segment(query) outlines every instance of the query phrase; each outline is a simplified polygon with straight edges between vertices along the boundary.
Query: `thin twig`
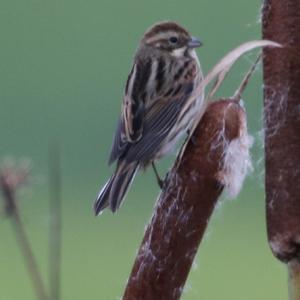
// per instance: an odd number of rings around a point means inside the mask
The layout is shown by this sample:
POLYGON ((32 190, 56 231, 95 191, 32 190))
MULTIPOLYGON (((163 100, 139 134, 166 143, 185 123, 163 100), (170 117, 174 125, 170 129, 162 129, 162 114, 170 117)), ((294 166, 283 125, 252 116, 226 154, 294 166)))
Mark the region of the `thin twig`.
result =
POLYGON ((62 210, 61 187, 61 178, 60 155, 57 143, 51 150, 49 154, 49 161, 50 183, 50 242, 49 246, 50 254, 49 252, 50 274, 50 293, 51 299, 56 300, 60 300, 60 291, 61 269, 61 240, 62 218, 62 210))
POLYGON ((251 67, 244 77, 239 87, 236 91, 233 97, 235 99, 239 101, 241 98, 244 91, 247 86, 250 79, 256 68, 258 64, 261 59, 262 54, 260 53, 257 57, 255 61, 252 65, 251 67))
MULTIPOLYGON (((206 101, 212 100, 216 92, 220 86, 233 65, 242 55, 251 50, 261 47, 283 47, 279 44, 268 40, 257 40, 255 41, 250 41, 242 44, 231 51, 222 58, 209 72, 205 77, 203 81, 198 86, 193 93, 193 96, 190 101, 192 101, 194 97, 199 97, 203 92, 206 87, 214 80, 216 80, 212 87, 212 91, 208 93, 209 97, 206 97, 206 101)), ((203 112, 199 112, 199 120, 201 119, 203 112)))
POLYGON ((25 231, 25 229, 20 216, 18 212, 14 211, 11 216, 11 220, 12 224, 17 240, 20 249, 23 255, 27 268, 29 275, 31 278, 34 289, 36 293, 37 299, 44 300, 48 299, 42 278, 34 255, 29 241, 25 231))
MULTIPOLYGON (((12 225, 20 250, 23 255, 26 267, 34 289, 37 299, 42 300, 46 300, 48 299, 45 287, 34 255, 28 238, 26 234, 25 229, 20 216, 16 202, 16 198, 15 194, 16 190, 13 188, 17 186, 17 184, 10 184, 12 180, 18 177, 18 174, 12 174, 14 176, 9 177, 11 174, 7 173, 8 174, 1 174, 0 179, 0 188, 4 199, 6 204, 6 213, 10 218, 12 225)), ((21 173, 21 177, 23 176, 21 173)))
MULTIPOLYGON (((204 91, 207 86, 214 81, 212 87, 206 97, 203 97, 203 104, 198 112, 197 116, 195 117, 195 121, 193 127, 191 128, 189 138, 190 138, 201 119, 206 109, 209 102, 212 101, 215 94, 221 85, 231 68, 238 59, 247 52, 254 49, 258 48, 267 47, 283 47, 279 44, 268 40, 254 40, 242 44, 231 51, 224 56, 208 73, 202 81, 197 87, 189 99, 189 101, 193 101, 201 95, 204 95, 204 91)), ((181 155, 183 152, 184 148, 182 148, 181 155)))
MULTIPOLYGON (((200 113, 198 117, 200 121, 202 115, 205 111, 206 107, 206 104, 210 102, 217 91, 220 87, 231 68, 234 62, 227 65, 223 58, 212 70, 205 78, 206 83, 203 88, 207 85, 217 76, 208 94, 204 100, 205 104, 204 105, 204 109, 200 113), (225 65, 223 71, 220 65, 225 65)), ((238 102, 240 101, 243 93, 248 84, 249 81, 254 72, 257 65, 260 60, 262 55, 260 53, 255 61, 247 72, 238 88, 234 94, 230 99, 234 100, 238 102)), ((195 129, 189 130, 189 135, 186 141, 187 142, 190 138, 194 130, 195 129)), ((183 146, 178 156, 182 156, 182 155, 186 147, 183 146)), ((274 44, 270 43, 274 47, 279 47, 279 44, 274 43, 274 44)), ((196 121, 194 129, 198 123, 196 121)))
POLYGON ((219 74, 212 86, 209 92, 208 92, 206 97, 207 101, 213 99, 216 93, 225 79, 229 71, 233 65, 233 63, 231 63, 222 70, 219 74))

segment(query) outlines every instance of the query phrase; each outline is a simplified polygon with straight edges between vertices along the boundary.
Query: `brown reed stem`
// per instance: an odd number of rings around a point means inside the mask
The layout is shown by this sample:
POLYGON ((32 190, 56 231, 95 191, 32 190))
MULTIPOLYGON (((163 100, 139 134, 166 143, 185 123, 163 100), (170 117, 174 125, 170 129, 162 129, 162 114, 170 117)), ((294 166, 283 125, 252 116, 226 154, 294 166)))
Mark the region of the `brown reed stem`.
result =
MULTIPOLYGON (((270 39, 281 44, 284 47, 276 49, 266 48, 263 51, 264 83, 264 108, 265 130, 266 184, 266 207, 268 240, 274 255, 283 262, 288 264, 290 276, 290 283, 295 287, 291 290, 299 290, 300 282, 300 275, 294 276, 293 266, 300 264, 300 154, 300 140, 299 136, 300 128, 300 32, 300 0, 265 0, 262 12, 263 38, 270 39)), ((292 300, 300 299, 299 292, 297 298, 291 296, 292 300)))
POLYGON ((60 300, 61 270, 61 259, 62 219, 62 210, 61 187, 61 175, 60 156, 59 149, 56 143, 51 149, 49 155, 49 162, 50 184, 50 229, 49 238, 50 236, 49 245, 49 252, 50 282, 50 299, 55 300, 60 300))
POLYGON ((235 100, 224 100, 210 104, 188 143, 181 158, 179 156, 173 168, 167 176, 163 189, 157 203, 151 220, 147 228, 130 276, 124 295, 122 300, 151 300, 155 299, 166 300, 174 300, 180 297, 194 258, 218 198, 224 187, 219 178, 222 171, 222 160, 225 148, 227 143, 239 136, 242 119, 245 118, 245 112, 235 100))
POLYGON ((6 211, 10 218, 15 235, 21 252, 24 258, 25 264, 35 292, 37 299, 42 300, 46 300, 48 299, 42 278, 34 255, 28 238, 26 234, 25 229, 23 224, 16 204, 15 193, 9 186, 5 184, 5 180, 1 180, 1 190, 6 202, 6 211))

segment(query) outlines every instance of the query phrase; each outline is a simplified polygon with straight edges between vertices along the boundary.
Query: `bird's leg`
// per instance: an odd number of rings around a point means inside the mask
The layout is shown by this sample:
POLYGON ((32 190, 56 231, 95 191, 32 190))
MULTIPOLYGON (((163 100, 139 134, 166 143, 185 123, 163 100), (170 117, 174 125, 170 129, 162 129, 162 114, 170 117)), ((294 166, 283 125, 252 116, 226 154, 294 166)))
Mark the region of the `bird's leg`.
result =
POLYGON ((161 179, 159 175, 155 165, 153 161, 152 163, 152 167, 154 171, 157 181, 158 184, 161 189, 163 188, 164 181, 161 179))

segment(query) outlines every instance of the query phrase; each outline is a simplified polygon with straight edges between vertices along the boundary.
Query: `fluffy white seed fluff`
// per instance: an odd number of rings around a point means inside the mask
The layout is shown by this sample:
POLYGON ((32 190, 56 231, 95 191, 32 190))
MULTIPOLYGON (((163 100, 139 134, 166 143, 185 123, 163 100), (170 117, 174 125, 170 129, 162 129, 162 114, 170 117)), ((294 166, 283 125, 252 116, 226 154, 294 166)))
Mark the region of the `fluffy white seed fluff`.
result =
POLYGON ((235 198, 239 193, 242 187, 245 178, 253 169, 251 160, 250 151, 249 151, 253 143, 253 137, 248 134, 247 129, 246 118, 246 114, 240 127, 239 136, 231 141, 227 143, 223 156, 223 166, 222 170, 219 175, 219 179, 223 185, 224 184, 226 193, 229 198, 235 198))

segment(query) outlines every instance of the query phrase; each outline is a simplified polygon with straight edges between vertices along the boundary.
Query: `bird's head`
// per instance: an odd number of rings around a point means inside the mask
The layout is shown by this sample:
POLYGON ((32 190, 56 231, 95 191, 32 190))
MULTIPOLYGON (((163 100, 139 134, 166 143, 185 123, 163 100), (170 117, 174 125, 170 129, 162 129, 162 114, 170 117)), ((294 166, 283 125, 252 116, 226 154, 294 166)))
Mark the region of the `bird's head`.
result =
POLYGON ((143 37, 141 41, 141 45, 148 47, 152 47, 165 52, 169 52, 172 56, 178 57, 185 56, 187 53, 195 48, 200 47, 202 44, 200 40, 190 35, 188 31, 178 24, 174 22, 166 21, 155 24, 150 28, 146 32, 143 37))

